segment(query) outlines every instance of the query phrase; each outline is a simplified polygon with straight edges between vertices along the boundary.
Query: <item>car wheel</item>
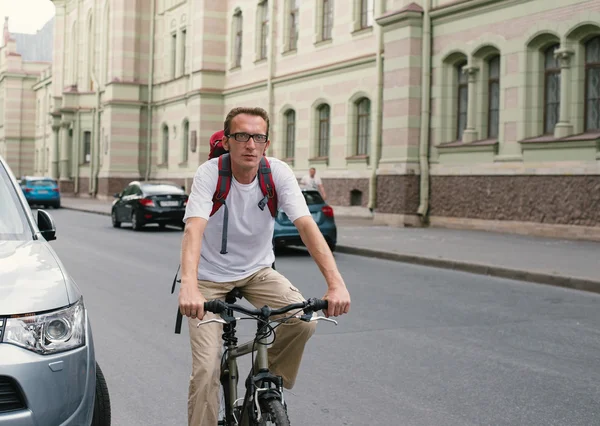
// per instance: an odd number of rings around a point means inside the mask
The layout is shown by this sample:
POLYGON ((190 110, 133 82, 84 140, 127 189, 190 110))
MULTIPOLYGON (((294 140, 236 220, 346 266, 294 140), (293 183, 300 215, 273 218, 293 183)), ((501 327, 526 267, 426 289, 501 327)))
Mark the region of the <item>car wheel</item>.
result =
POLYGON ((62 208, 61 207, 61 202, 59 201, 55 203, 53 207, 56 209, 62 208))
POLYGON ((96 380, 95 401, 92 422, 92 426, 111 426, 111 406, 107 383, 98 363, 96 363, 96 380))
POLYGON ((138 213, 134 211, 132 214, 132 227, 134 231, 139 231, 142 229, 143 225, 142 221, 140 220, 139 215, 138 213))
POLYGON ((117 221, 116 213, 113 209, 111 213, 112 226, 115 228, 120 228, 121 224, 121 222, 117 221))

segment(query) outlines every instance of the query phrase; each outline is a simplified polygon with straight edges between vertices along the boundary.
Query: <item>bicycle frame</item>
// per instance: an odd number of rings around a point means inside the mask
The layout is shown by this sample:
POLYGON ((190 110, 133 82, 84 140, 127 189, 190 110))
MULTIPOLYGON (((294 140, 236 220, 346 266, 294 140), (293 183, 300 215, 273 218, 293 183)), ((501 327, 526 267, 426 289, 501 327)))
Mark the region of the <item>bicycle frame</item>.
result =
POLYGON ((257 386, 257 382, 264 381, 275 384, 275 389, 261 389, 259 390, 272 392, 272 397, 279 399, 283 402, 283 384, 281 378, 270 373, 268 366, 268 342, 266 336, 260 336, 260 331, 265 325, 258 320, 256 334, 254 339, 239 345, 235 336, 237 322, 231 309, 227 309, 221 316, 228 317, 228 322, 223 325, 223 338, 225 350, 225 356, 221 364, 221 382, 228 395, 225 395, 225 415, 226 425, 236 424, 241 420, 234 417, 235 409, 239 407, 238 390, 239 372, 237 358, 256 352, 255 362, 245 386, 246 388, 243 405, 238 413, 245 417, 249 416, 248 407, 249 398, 254 395, 257 386))

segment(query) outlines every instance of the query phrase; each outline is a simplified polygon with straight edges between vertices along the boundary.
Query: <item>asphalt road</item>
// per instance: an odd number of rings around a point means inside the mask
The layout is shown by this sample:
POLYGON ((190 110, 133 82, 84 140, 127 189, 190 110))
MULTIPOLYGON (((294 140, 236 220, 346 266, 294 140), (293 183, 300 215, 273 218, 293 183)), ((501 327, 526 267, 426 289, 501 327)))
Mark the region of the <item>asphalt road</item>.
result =
MULTIPOLYGON (((386 261, 339 254, 335 255, 353 298, 351 314, 340 318, 338 327, 322 322, 309 345, 296 387, 287 394, 291 422, 295 425, 405 425, 418 426, 523 425, 595 425, 600 417, 600 296, 565 289, 386 261)), ((173 333, 177 298, 169 292, 178 263, 181 232, 174 229, 161 232, 156 228, 137 233, 128 228, 112 229, 109 217, 64 210, 50 210, 57 224, 57 240, 51 243, 82 290, 92 322, 97 356, 108 382, 113 408, 113 426, 186 425, 187 387, 191 361, 186 325, 179 336, 173 333)), ((325 286, 318 269, 304 250, 290 250, 277 257, 277 268, 301 289, 305 297, 322 297, 325 286)), ((249 336, 247 327, 241 337, 249 336)))

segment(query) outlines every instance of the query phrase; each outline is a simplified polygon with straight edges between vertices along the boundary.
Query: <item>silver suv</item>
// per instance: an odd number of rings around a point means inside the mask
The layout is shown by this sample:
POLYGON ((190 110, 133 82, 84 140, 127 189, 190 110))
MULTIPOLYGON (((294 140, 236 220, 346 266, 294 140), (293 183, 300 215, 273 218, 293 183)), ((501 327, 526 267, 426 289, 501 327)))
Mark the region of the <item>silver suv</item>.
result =
POLYGON ((55 239, 56 230, 51 216, 43 210, 37 210, 37 223, 8 165, 0 156, 0 426, 39 426, 44 425, 59 426, 83 425, 110 426, 110 401, 106 382, 96 361, 90 324, 82 295, 48 242, 55 239))

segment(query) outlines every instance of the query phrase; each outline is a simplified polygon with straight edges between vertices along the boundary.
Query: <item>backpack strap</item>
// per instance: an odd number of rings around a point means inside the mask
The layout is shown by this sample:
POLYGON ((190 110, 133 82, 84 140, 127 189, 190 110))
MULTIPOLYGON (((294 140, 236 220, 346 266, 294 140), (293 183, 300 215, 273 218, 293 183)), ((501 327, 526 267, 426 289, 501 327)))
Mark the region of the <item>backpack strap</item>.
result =
POLYGON ((230 190, 232 177, 231 162, 229 152, 220 156, 218 160, 218 173, 219 171, 217 186, 213 198, 213 207, 210 216, 213 216, 218 211, 221 206, 225 204, 225 200, 230 190))
POLYGON ((269 162, 265 156, 263 156, 260 161, 258 173, 260 187, 264 197, 259 202, 258 206, 262 211, 267 204, 272 216, 276 218, 277 212, 277 205, 278 203, 277 196, 269 162))
POLYGON ((213 196, 213 207, 210 216, 214 215, 218 211, 221 206, 224 206, 224 218, 222 234, 222 244, 220 254, 227 254, 227 238, 228 216, 228 208, 226 202, 226 198, 229 192, 231 185, 232 176, 230 155, 227 153, 220 156, 218 162, 218 170, 219 174, 216 191, 213 196))

